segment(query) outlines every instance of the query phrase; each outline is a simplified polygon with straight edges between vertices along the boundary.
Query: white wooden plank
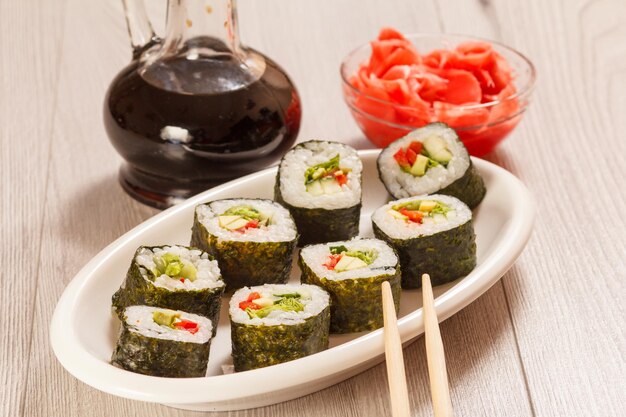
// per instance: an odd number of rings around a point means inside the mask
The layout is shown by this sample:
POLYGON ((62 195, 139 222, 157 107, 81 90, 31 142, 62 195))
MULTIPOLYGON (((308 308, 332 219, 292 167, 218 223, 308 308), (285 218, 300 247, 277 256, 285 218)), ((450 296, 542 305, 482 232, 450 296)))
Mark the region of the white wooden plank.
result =
MULTIPOLYGON (((572 167, 588 166, 587 137, 614 151, 603 157, 610 168, 619 171, 624 145, 615 133, 625 123, 611 114, 624 114, 624 98, 619 92, 625 86, 622 29, 609 29, 621 20, 618 2, 603 1, 578 9, 553 2, 466 2, 460 7, 458 2, 396 2, 355 1, 240 2, 243 41, 280 62, 293 77, 303 98, 304 121, 300 140, 316 137, 346 139, 360 147, 368 147, 342 103, 338 71, 339 61, 351 48, 374 37, 381 26, 390 25, 406 32, 433 31, 463 32, 502 39, 530 54, 539 66, 541 84, 525 122, 492 158, 521 177, 539 197, 542 216, 529 249, 510 273, 494 289, 442 326, 453 393, 453 402, 460 415, 496 415, 519 416, 538 415, 595 415, 592 408, 607 402, 604 415, 624 415, 623 401, 617 395, 623 373, 624 339, 614 322, 600 320, 600 330, 608 336, 601 342, 586 340, 594 319, 623 313, 617 296, 623 289, 623 234, 605 222, 592 219, 582 225, 576 213, 559 213, 560 203, 569 208, 586 199, 600 202, 607 216, 623 227, 624 196, 608 194, 620 185, 603 165, 589 174, 572 167), (586 243, 596 233, 614 240, 617 244, 586 243), (570 262, 587 254, 591 257, 584 265, 570 262), (555 65, 552 60, 558 50, 566 51, 555 65), (565 294, 556 301, 547 299, 549 293, 565 294), (584 280, 596 270, 603 279, 584 280), (569 378, 578 385, 554 386, 569 378), (588 36, 577 39, 578 23, 588 36), (525 390, 524 371, 531 390, 530 399, 525 390), (578 109, 578 99, 592 103, 578 109), (584 95, 571 88, 582 84, 584 95), (519 335, 520 357, 513 330, 519 335), (584 304, 591 296, 593 308, 584 304), (582 321, 580 311, 590 318, 582 321), (575 242, 563 241, 573 235, 575 242), (611 383, 602 386, 603 377, 611 383)), ((59 90, 62 103, 55 116, 47 209, 43 234, 38 297, 35 306, 35 320, 24 414, 35 416, 50 414, 67 415, 196 415, 159 406, 119 399, 93 390, 69 376, 54 359, 47 342, 49 318, 59 295, 73 274, 103 246, 154 212, 129 199, 117 185, 115 177, 119 160, 106 138, 100 119, 104 90, 115 73, 127 63, 129 51, 120 5, 115 2, 83 2, 68 0, 63 47, 54 51, 62 60, 59 90), (58 395, 48 394, 51 386, 58 395)), ((354 416, 387 414, 389 407, 382 365, 339 385, 292 402, 228 415, 269 415, 354 416)), ((430 415, 428 388, 421 340, 406 349, 409 383, 415 415, 430 415)), ((17 410, 10 398, 20 381, 9 375, 9 410, 17 410)), ((44 195, 31 178, 24 189, 44 195)), ((2 140, 2 162, 6 161, 6 140, 2 140)), ((15 294, 14 286, 2 294, 15 294)), ((0 13, 3 29, 6 13, 0 13)), ((28 242, 36 242, 38 237, 31 235, 28 242)))
MULTIPOLYGON (((624 311, 621 301, 626 293, 625 279, 626 227, 623 214, 626 209, 626 197, 623 186, 625 145, 620 128, 624 128, 626 64, 626 3, 619 1, 574 2, 570 1, 490 2, 477 2, 490 8, 501 28, 501 40, 527 53, 538 67, 539 83, 529 113, 519 129, 492 158, 518 175, 534 192, 538 202, 538 217, 533 238, 518 266, 517 273, 503 280, 511 311, 533 407, 537 416, 622 416, 626 414, 625 343, 623 323, 624 311)), ((443 13, 458 25, 463 25, 463 16, 451 6, 443 13)))
POLYGON ((33 310, 36 287, 37 262, 40 255, 40 239, 45 201, 46 173, 48 166, 53 111, 56 104, 56 82, 58 77, 60 40, 63 27, 63 1, 43 5, 36 1, 9 2, 3 1, 0 5, 0 123, 0 221, 2 240, 0 251, 3 272, 0 281, 0 314, 4 319, 0 331, 0 416, 16 415, 23 405, 31 335, 33 328, 33 310))

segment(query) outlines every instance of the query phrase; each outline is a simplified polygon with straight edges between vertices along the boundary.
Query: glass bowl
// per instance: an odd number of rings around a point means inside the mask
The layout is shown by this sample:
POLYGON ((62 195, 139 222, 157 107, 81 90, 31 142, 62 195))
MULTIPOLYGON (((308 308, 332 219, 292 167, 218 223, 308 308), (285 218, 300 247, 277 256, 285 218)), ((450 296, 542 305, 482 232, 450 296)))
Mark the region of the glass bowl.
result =
POLYGON ((490 43, 495 51, 502 55, 512 69, 515 92, 508 96, 493 101, 469 105, 455 105, 446 108, 446 120, 441 120, 432 105, 425 113, 421 110, 369 95, 356 88, 349 80, 360 70, 361 64, 369 61, 372 50, 369 43, 361 46, 349 53, 342 63, 340 68, 344 98, 357 124, 368 139, 378 147, 383 147, 428 122, 445 121, 455 129, 471 154, 475 156, 482 156, 492 151, 517 126, 528 106, 536 78, 535 69, 531 61, 518 51, 497 42, 469 36, 441 34, 414 34, 405 36, 422 55, 436 49, 451 49, 461 43, 474 41, 490 43), (420 117, 411 121, 411 115, 420 110, 420 117))

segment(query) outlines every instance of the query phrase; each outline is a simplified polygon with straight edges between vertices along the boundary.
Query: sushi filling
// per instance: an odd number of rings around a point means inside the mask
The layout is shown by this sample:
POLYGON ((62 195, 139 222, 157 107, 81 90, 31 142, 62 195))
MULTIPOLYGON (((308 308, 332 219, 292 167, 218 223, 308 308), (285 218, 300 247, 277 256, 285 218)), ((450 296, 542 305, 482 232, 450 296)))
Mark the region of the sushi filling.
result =
POLYGON ((208 254, 198 249, 174 245, 162 247, 142 247, 138 252, 135 259, 142 277, 156 286, 166 288, 170 290, 180 289, 191 290, 198 290, 206 288, 217 288, 224 285, 217 262, 210 259, 208 254))
POLYGON ((235 323, 271 326, 287 324, 291 325, 304 323, 308 318, 316 316, 329 305, 329 295, 323 290, 315 285, 297 284, 266 284, 261 286, 243 287, 234 293, 229 303, 229 310, 231 321, 235 323))
POLYGON ((197 278, 197 270, 193 264, 188 262, 184 262, 178 255, 169 252, 162 255, 154 255, 153 257, 154 267, 150 271, 154 279, 163 275, 165 275, 170 278, 184 283, 185 280, 189 280, 193 283, 197 278))
POLYGON ((228 208, 225 212, 218 216, 219 226, 227 230, 244 233, 249 229, 255 229, 265 227, 270 225, 271 217, 265 214, 253 207, 248 205, 239 205, 228 208))
POLYGON ((426 224, 433 223, 443 223, 456 216, 455 210, 448 205, 440 201, 434 200, 415 200, 393 205, 387 212, 394 218, 406 221, 408 223, 426 224))
POLYGON ((358 269, 367 267, 375 261, 378 255, 376 251, 372 249, 368 250, 348 250, 345 246, 342 245, 338 246, 333 246, 329 247, 330 256, 329 254, 327 260, 323 265, 326 269, 340 272, 358 269))
POLYGON ((247 313, 250 318, 264 318, 268 316, 274 311, 297 312, 304 311, 304 304, 300 301, 310 299, 310 295, 302 291, 296 291, 289 293, 261 293, 257 291, 253 291, 248 295, 247 299, 239 303, 239 308, 247 313))
POLYGON ((144 337, 183 342, 198 343, 203 344, 211 339, 213 327, 211 320, 202 316, 177 310, 139 305, 135 305, 126 308, 124 311, 124 325, 130 332, 139 334, 144 337))
MULTIPOLYGON (((269 200, 253 199, 226 199, 217 200, 207 204, 202 204, 196 207, 197 226, 205 228, 209 235, 216 237, 219 242, 225 241, 248 242, 285 242, 294 240, 297 235, 296 227, 287 209, 275 202, 269 200)), ((201 243, 196 242, 199 246, 203 247, 201 243)))
POLYGON ((327 161, 307 168, 304 174, 304 182, 307 192, 315 196, 326 194, 334 194, 342 191, 342 186, 348 183, 348 177, 349 169, 339 167, 340 159, 340 155, 336 154, 334 157, 327 161))
POLYGON ((448 148, 444 139, 439 136, 433 135, 425 138, 423 142, 417 141, 412 141, 407 148, 400 148, 393 156, 401 170, 414 176, 419 177, 424 176, 429 169, 440 165, 447 166, 453 156, 448 148))
POLYGON ((165 311, 155 310, 152 315, 153 320, 156 324, 176 330, 183 330, 193 334, 197 333, 199 329, 199 324, 195 322, 190 320, 182 319, 180 313, 172 311, 165 311))

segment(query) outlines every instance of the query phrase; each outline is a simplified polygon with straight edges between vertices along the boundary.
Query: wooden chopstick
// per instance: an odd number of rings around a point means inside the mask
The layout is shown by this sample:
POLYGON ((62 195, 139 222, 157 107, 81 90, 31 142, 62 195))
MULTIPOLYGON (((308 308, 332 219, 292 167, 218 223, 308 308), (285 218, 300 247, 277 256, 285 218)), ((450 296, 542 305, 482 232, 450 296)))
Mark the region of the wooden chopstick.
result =
POLYGON ((410 417, 410 410, 403 355, 401 339, 397 325, 397 320, 392 292, 389 283, 385 281, 382 285, 383 315, 384 319, 384 331, 385 353, 388 381, 390 393, 392 417, 410 417))
POLYGON ((445 355, 437 317, 434 305, 434 300, 430 278, 429 274, 423 274, 422 279, 423 309, 424 316, 425 338, 428 367, 434 415, 436 417, 452 417, 453 413, 449 390, 445 359, 445 355))

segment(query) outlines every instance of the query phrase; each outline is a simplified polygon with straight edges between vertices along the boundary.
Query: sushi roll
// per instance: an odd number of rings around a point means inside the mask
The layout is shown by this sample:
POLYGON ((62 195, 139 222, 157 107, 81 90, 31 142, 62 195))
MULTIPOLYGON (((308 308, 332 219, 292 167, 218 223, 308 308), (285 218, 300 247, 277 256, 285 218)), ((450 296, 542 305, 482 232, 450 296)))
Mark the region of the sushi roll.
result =
POLYGON ((383 326, 381 287, 382 282, 389 281, 394 297, 396 314, 399 310, 401 283, 400 267, 397 255, 387 243, 378 239, 358 239, 307 246, 300 251, 299 264, 302 271, 302 282, 317 285, 328 291, 331 297, 331 320, 330 329, 331 333, 343 333, 373 330, 383 326))
POLYGON ((185 312, 154 307, 140 305, 127 307, 123 312, 122 324, 117 344, 112 356, 111 363, 129 371, 154 376, 182 378, 189 377, 204 377, 207 369, 212 333, 212 325, 210 320, 205 317, 185 312))
POLYGON ((425 272, 430 275, 433 285, 438 285, 452 281, 470 273, 476 265, 476 252, 475 235, 472 223, 472 213, 466 205, 456 198, 444 195, 430 195, 413 197, 390 202, 376 210, 372 217, 373 227, 375 236, 389 243, 398 253, 402 270, 402 289, 420 288, 421 284, 420 278, 425 272))
POLYGON ((195 248, 176 245, 166 246, 139 247, 135 253, 124 282, 118 291, 112 297, 113 310, 121 317, 126 307, 140 304, 177 310, 183 310, 209 318, 213 324, 213 333, 216 330, 220 312, 221 298, 225 288, 217 262, 207 253, 195 248))
POLYGON ((476 207, 482 200, 486 192, 484 181, 473 165, 467 150, 453 129, 442 123, 431 123, 393 142, 382 151, 377 161, 379 176, 390 194, 397 199, 426 194, 442 194, 456 197, 472 208, 476 207))
POLYGON ((268 284, 261 286, 242 288, 235 292, 230 301, 229 309, 231 325, 232 354, 235 371, 242 371, 269 366, 289 361, 319 352, 328 348, 330 315, 329 296, 327 292, 317 286, 311 285, 283 284, 285 285, 268 284))
POLYGON ((362 163, 354 149, 341 143, 325 141, 309 141, 297 145, 284 156, 278 169, 275 187, 275 199, 289 209, 296 223, 300 235, 299 245, 341 240, 346 240, 358 235, 361 204, 361 183, 362 163))
POLYGON ((297 241, 298 235, 295 224, 288 210, 272 200, 252 199, 224 199, 196 206, 192 235, 191 244, 206 251, 217 259, 228 290, 267 283, 286 283, 289 277, 292 264, 292 257, 297 241))

